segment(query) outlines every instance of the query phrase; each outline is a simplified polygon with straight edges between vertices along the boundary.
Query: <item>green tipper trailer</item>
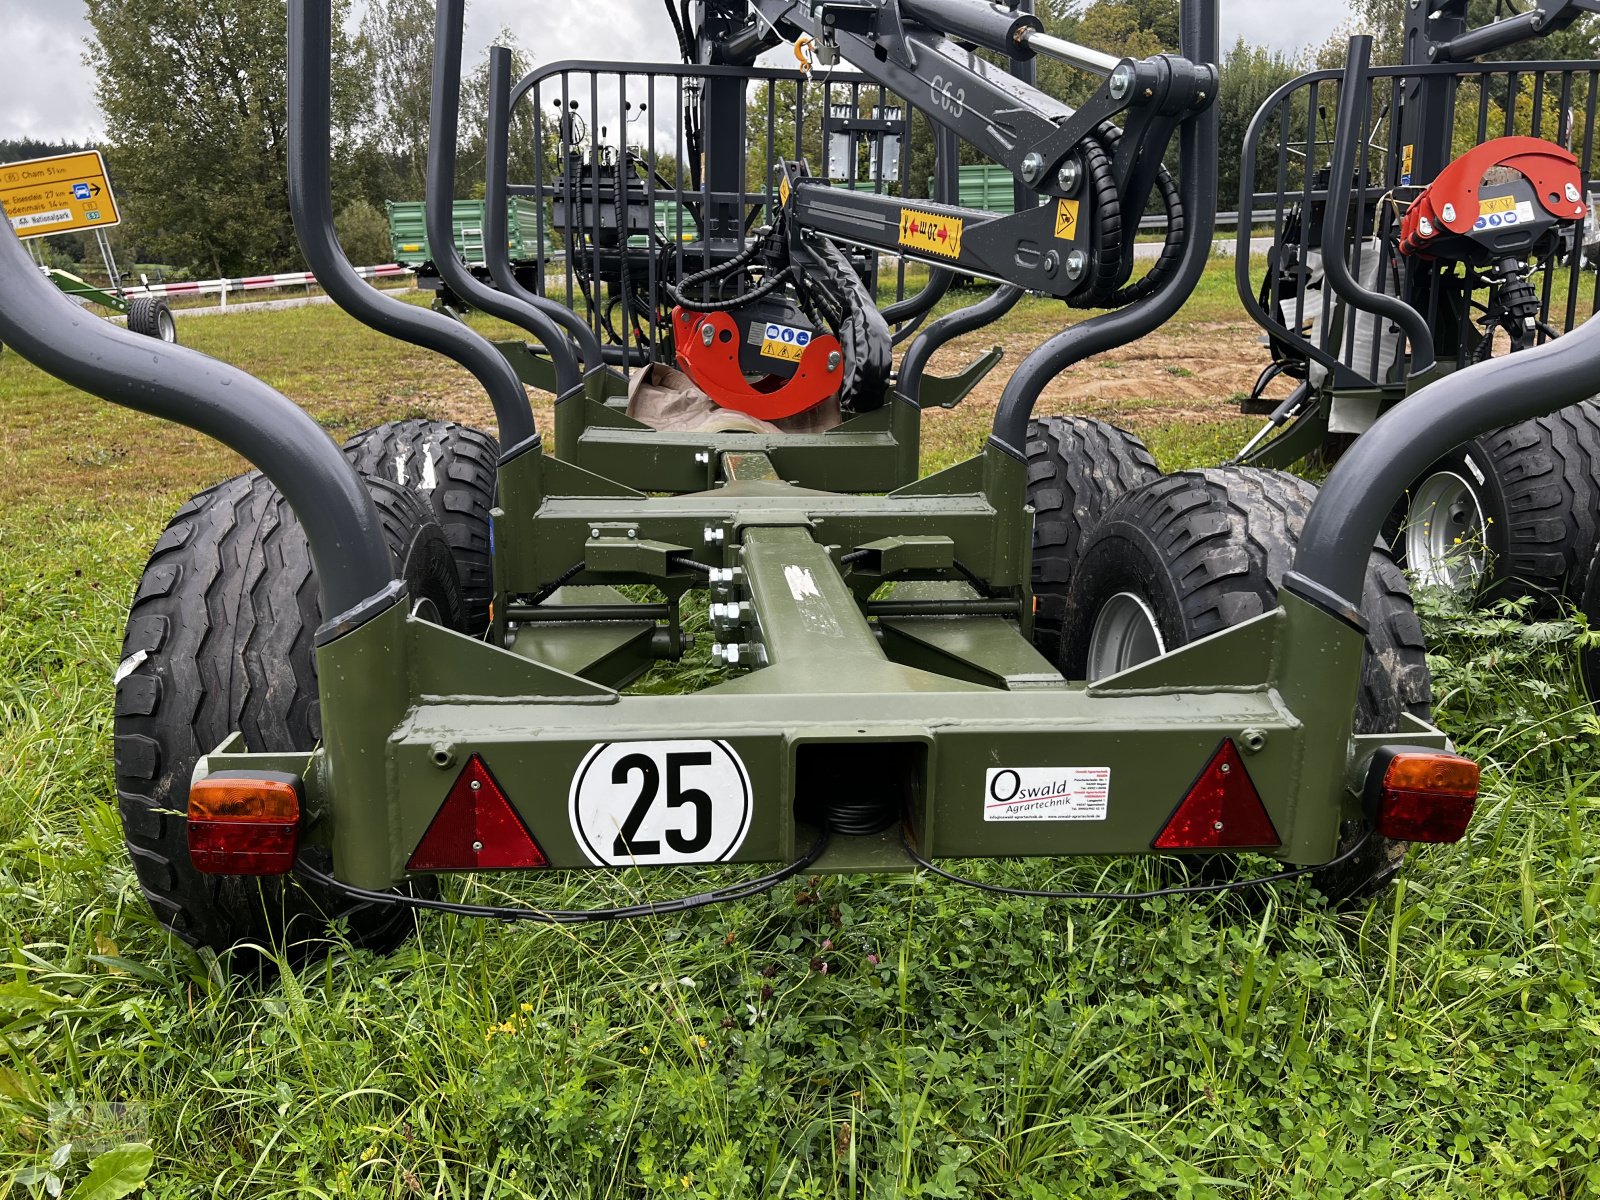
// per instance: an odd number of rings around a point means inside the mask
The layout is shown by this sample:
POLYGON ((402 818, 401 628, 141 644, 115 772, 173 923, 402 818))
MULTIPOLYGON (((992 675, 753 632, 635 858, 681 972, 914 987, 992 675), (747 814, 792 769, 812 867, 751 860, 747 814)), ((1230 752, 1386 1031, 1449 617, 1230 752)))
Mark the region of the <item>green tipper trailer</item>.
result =
MULTIPOLYGON (((439 293, 438 305, 459 310, 463 305, 442 283, 432 260, 426 228, 426 204, 420 201, 388 201, 386 205, 393 262, 415 269, 419 286, 439 293)), ((538 284, 536 265, 541 257, 539 206, 533 199, 512 196, 507 205, 508 233, 512 264, 525 286, 532 288, 538 284)), ((468 267, 482 280, 489 281, 484 245, 485 205, 482 200, 458 200, 453 203, 452 221, 455 242, 468 267)), ((546 257, 550 248, 547 241, 541 249, 546 257)))

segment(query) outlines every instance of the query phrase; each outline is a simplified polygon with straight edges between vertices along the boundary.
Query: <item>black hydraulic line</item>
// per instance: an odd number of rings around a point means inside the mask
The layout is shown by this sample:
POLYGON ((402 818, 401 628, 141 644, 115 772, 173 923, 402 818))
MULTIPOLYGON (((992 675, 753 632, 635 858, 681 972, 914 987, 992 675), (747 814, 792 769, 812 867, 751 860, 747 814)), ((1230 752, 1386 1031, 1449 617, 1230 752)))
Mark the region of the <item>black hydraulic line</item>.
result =
POLYGON ((934 353, 954 339, 981 328, 1001 318, 1017 304, 1025 293, 1023 289, 1012 286, 1001 286, 977 303, 946 315, 933 322, 911 345, 904 356, 895 389, 899 394, 914 403, 918 403, 921 379, 934 353))
POLYGON ((1292 573, 1286 578, 1285 587, 1324 606, 1358 611, 1371 549, 1398 498, 1432 463, 1472 439, 1499 428, 1549 414, 1592 397, 1600 387, 1600 320, 1592 319, 1570 333, 1543 346, 1471 366, 1427 385, 1427 402, 1396 404, 1340 458, 1324 483, 1305 523, 1292 573))
POLYGON ((678 914, 721 903, 754 897, 805 871, 820 858, 831 840, 828 830, 822 831, 805 856, 767 876, 688 897, 619 907, 582 910, 540 909, 524 907, 473 905, 424 898, 403 893, 367 890, 343 883, 301 857, 296 863, 294 873, 336 893, 377 905, 435 911, 470 917, 560 925, 610 922, 678 914))
POLYGON ((350 626, 401 598, 378 512, 363 483, 325 431, 305 412, 265 384, 235 368, 190 349, 135 333, 86 315, 40 273, 0 211, 0 342, 45 372, 105 400, 194 429, 225 444, 257 466, 285 496, 304 529, 316 569, 326 627, 350 626))
POLYGON ((525 289, 518 280, 510 262, 508 222, 509 187, 508 171, 512 53, 507 47, 491 46, 487 130, 484 243, 487 266, 500 292, 547 315, 571 335, 585 371, 594 371, 603 366, 600 341, 589 325, 568 307, 525 289))
POLYGON ((1351 38, 1346 69, 1341 84, 1336 127, 1339 132, 1334 141, 1322 235, 1324 275, 1336 294, 1356 309, 1372 313, 1400 327, 1409 344, 1411 378, 1431 370, 1436 363, 1433 334, 1422 314, 1404 300, 1364 287, 1351 272, 1345 250, 1357 164, 1355 157, 1366 141, 1362 128, 1363 103, 1367 96, 1373 39, 1365 35, 1351 38))
MULTIPOLYGON (((1093 355, 1120 347, 1154 331, 1174 317, 1200 281, 1209 259, 1217 212, 1217 158, 1219 142, 1219 114, 1212 97, 1206 97, 1204 110, 1183 122, 1180 129, 1180 191, 1186 222, 1187 242, 1177 268, 1161 288, 1120 311, 1099 315, 1069 328, 1047 340, 1020 364, 1005 388, 996 413, 993 441, 1019 458, 1024 454, 1028 423, 1041 392, 1059 373, 1093 355)), ((1193 63, 1216 64, 1219 56, 1219 32, 1216 0, 1193 0, 1182 7, 1182 55, 1193 63)))
POLYGON ((536 428, 526 392, 514 369, 493 345, 450 317, 395 299, 370 286, 356 274, 340 246, 333 224, 330 159, 331 95, 331 0, 288 0, 288 175, 290 208, 302 252, 319 284, 346 312, 368 326, 397 339, 441 353, 470 371, 485 389, 495 411, 504 459, 538 446, 536 428))
MULTIPOLYGON (((434 61, 427 170, 426 226, 431 259, 445 284, 463 299, 486 312, 521 327, 542 344, 555 369, 557 395, 564 395, 581 384, 581 372, 571 341, 552 318, 537 307, 482 283, 463 263, 456 248, 453 213, 457 168, 457 149, 465 0, 437 0, 434 61)), ((485 202, 485 222, 491 220, 494 206, 485 202)), ((500 205, 499 220, 506 220, 505 207, 500 205)))

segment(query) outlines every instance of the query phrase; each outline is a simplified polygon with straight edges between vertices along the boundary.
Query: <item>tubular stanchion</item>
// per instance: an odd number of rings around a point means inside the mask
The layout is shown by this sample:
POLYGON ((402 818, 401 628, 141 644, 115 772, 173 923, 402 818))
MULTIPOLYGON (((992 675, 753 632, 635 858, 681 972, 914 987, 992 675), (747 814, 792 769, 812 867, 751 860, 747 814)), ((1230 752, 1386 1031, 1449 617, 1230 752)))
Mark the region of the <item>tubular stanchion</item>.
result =
MULTIPOLYGON (((446 285, 464 299, 486 312, 523 328, 543 345, 555 368, 557 395, 564 395, 581 384, 581 374, 571 341, 553 319, 536 307, 481 283, 458 256, 454 233, 453 209, 457 169, 457 142, 465 0, 438 0, 427 172, 426 224, 432 261, 446 285)), ((485 199, 485 222, 492 219, 494 204, 485 199)), ((505 214, 503 203, 498 215, 503 223, 505 214)))
POLYGON ((331 84, 331 0, 290 0, 288 12, 289 147, 288 166, 290 209, 302 250, 318 281, 341 308, 366 325, 392 337, 444 354, 471 372, 487 392, 496 415, 504 459, 538 446, 538 437, 527 395, 514 369, 492 344, 451 318, 386 296, 360 279, 344 255, 333 226, 330 159, 331 84))
POLYGON ((572 337, 586 373, 603 367, 601 344, 592 329, 569 308, 525 289, 517 279, 510 262, 508 219, 509 192, 508 163, 512 86, 512 54, 508 48, 496 46, 490 49, 490 91, 487 128, 484 246, 487 266, 500 292, 535 308, 562 326, 572 337))
POLYGON ((285 496, 303 527, 315 565, 323 610, 330 626, 352 625, 394 603, 404 592, 393 580, 393 566, 372 497, 335 444, 310 416, 269 386, 233 367, 184 347, 133 333, 103 320, 89 319, 39 272, 0 210, 0 341, 43 371, 110 402, 190 427, 223 443, 256 465, 285 496))
POLYGON ((1358 145, 1365 149, 1366 139, 1362 117, 1372 50, 1372 37, 1360 36, 1350 39, 1348 62, 1340 90, 1335 141, 1330 169, 1329 188, 1322 231, 1324 272, 1334 291, 1351 306, 1389 320, 1402 330, 1410 346, 1410 376, 1414 378, 1431 370, 1435 364, 1434 336, 1422 314, 1402 299, 1364 288, 1352 273, 1345 252, 1349 223, 1358 145))

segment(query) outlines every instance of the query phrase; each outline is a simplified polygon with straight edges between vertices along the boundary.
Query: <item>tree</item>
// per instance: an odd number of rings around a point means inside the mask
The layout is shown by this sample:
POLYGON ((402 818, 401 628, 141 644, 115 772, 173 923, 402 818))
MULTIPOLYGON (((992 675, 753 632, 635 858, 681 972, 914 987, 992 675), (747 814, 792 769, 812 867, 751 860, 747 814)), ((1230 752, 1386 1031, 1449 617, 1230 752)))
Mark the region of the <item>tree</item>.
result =
MULTIPOLYGON (((86 0, 91 34, 85 59, 97 77, 97 94, 114 154, 124 217, 137 228, 146 251, 164 260, 222 276, 295 265, 300 260, 287 208, 286 6, 279 0, 86 0)), ((351 49, 341 31, 349 0, 337 0, 335 7, 335 142, 346 145, 361 84, 351 49)))
MULTIPOLYGON (((1223 210, 1232 210, 1237 200, 1246 212, 1254 207, 1249 200, 1239 200, 1242 153, 1247 130, 1257 111, 1272 93, 1301 73, 1301 64, 1293 58, 1261 46, 1248 44, 1241 37, 1224 56, 1217 102, 1220 122, 1219 203, 1223 210)), ((1253 191, 1258 181, 1252 181, 1253 191)))
POLYGON ((365 127, 368 145, 381 153, 383 162, 376 179, 368 179, 368 188, 391 198, 420 199, 426 194, 426 150, 430 120, 431 86, 435 20, 435 0, 370 0, 360 26, 357 49, 370 78, 373 103, 365 127))

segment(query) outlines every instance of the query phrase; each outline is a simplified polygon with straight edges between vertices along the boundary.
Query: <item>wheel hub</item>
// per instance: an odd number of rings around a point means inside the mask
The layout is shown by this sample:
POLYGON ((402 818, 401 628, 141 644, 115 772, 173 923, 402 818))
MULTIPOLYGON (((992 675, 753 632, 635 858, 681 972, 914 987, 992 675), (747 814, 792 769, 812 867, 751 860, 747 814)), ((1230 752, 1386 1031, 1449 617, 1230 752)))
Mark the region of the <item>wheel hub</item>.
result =
POLYGON ((1460 589, 1476 587, 1488 571, 1487 522, 1475 489, 1467 479, 1453 472, 1443 471, 1430 476, 1415 488, 1403 538, 1407 565, 1423 585, 1460 589))
POLYGON ((1166 648, 1153 610, 1143 598, 1131 592, 1122 592, 1109 599, 1096 616, 1091 632, 1087 668, 1089 681, 1094 682, 1164 655, 1166 648))

